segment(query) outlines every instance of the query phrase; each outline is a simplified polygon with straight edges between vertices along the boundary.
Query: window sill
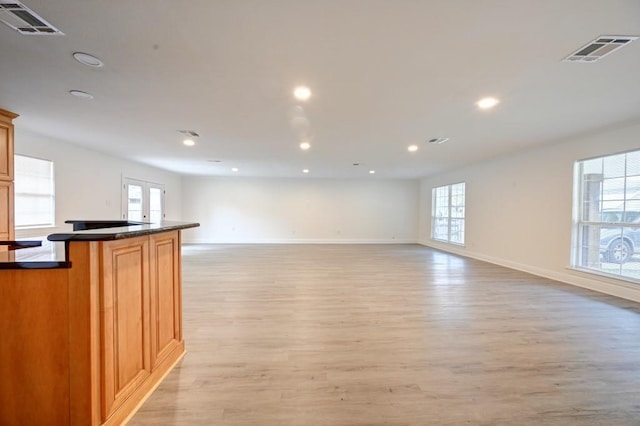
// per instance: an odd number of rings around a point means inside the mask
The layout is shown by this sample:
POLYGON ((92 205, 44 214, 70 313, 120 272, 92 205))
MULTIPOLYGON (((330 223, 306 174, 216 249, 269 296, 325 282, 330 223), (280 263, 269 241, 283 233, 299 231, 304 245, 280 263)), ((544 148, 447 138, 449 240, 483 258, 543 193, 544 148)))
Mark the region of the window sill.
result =
POLYGON ((36 225, 30 226, 32 225, 27 226, 15 227, 15 231, 29 230, 36 229, 40 229, 55 228, 55 224, 48 224, 44 225, 36 225))
POLYGON ((597 277, 611 284, 622 285, 631 289, 637 290, 640 283, 640 279, 636 279, 619 275, 611 274, 608 273, 590 269, 571 266, 566 268, 571 272, 575 274, 583 277, 592 278, 597 277))

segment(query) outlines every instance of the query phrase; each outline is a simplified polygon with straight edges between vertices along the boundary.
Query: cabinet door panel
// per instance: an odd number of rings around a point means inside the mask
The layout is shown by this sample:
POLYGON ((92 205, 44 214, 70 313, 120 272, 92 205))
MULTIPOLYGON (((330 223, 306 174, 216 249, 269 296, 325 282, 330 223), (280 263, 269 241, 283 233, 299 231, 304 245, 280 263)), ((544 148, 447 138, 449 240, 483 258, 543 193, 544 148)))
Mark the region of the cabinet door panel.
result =
POLYGON ((13 183, 9 182, 0 181, 0 239, 8 240, 12 240, 14 232, 13 213, 13 183))
POLYGON ((131 239, 103 243, 103 280, 101 292, 103 302, 101 328, 103 353, 101 366, 103 383, 102 410, 104 420, 125 401, 142 383, 150 374, 149 282, 148 269, 148 238, 142 237, 131 239))
POLYGON ((151 298, 154 302, 151 308, 151 328, 152 342, 151 346, 152 368, 165 359, 179 344, 182 339, 181 332, 181 301, 180 244, 177 231, 172 233, 156 234, 151 236, 150 263, 151 298))
POLYGON ((13 181, 13 176, 13 128, 12 124, 5 123, 0 121, 0 180, 13 181))

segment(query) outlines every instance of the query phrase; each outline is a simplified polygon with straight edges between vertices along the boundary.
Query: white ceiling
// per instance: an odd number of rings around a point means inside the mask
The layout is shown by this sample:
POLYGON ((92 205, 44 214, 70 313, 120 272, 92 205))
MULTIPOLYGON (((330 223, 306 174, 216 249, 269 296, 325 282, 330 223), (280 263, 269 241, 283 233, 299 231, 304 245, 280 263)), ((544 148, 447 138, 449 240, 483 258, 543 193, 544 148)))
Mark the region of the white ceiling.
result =
POLYGON ((302 168, 310 169, 309 177, 370 177, 368 170, 376 169, 375 178, 416 178, 640 118, 640 41, 636 41, 596 63, 562 63, 561 59, 600 35, 640 35, 640 0, 623 0, 153 0, 139 1, 23 0, 26 5, 66 34, 62 36, 25 36, 0 23, 0 107, 22 115, 16 122, 18 128, 185 174, 300 177, 302 168), (71 55, 78 51, 94 54, 106 64, 95 70, 77 63, 71 55), (303 105, 292 98, 292 90, 301 83, 310 86, 313 97, 303 105), (502 102, 492 111, 479 111, 474 102, 486 95, 498 97, 502 102), (193 129, 200 134, 196 147, 183 147, 178 129, 193 129), (83 101, 68 94, 73 89, 92 93, 96 99, 83 101), (297 145, 306 132, 312 138, 312 148, 304 153, 297 145), (425 143, 434 136, 451 138, 441 146, 425 143), (421 149, 411 155, 406 147, 415 142, 421 149))

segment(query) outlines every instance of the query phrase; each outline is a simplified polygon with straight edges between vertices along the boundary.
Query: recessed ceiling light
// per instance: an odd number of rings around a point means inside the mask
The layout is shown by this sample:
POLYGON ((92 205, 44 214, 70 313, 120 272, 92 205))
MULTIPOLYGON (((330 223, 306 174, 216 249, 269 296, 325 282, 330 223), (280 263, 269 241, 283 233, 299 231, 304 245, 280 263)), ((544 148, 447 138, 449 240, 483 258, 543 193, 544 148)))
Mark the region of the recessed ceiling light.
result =
POLYGON ((371 170, 370 169, 369 174, 375 174, 376 173, 375 170, 371 170))
POLYGON ((303 142, 299 145, 302 150, 306 150, 310 149, 311 145, 309 142, 303 142))
POLYGON ((83 99, 88 99, 86 100, 94 99, 94 96, 88 93, 82 91, 76 90, 73 90, 69 91, 69 93, 74 96, 83 99))
POLYGON ((183 144, 186 146, 194 146, 196 138, 199 138, 199 134, 196 132, 192 130, 177 130, 177 131, 185 136, 183 140, 183 144))
POLYGON ((309 173, 309 169, 303 169, 302 172, 306 174, 309 173))
POLYGON ((294 97, 298 100, 302 101, 306 101, 310 98, 311 94, 311 90, 308 87, 304 86, 299 86, 294 89, 294 97))
POLYGON ((415 152, 419 150, 417 149, 419 149, 417 145, 411 145, 407 148, 409 152, 415 152))
POLYGON ((97 68, 104 66, 104 63, 98 58, 86 53, 78 52, 73 53, 74 60, 75 59, 82 64, 90 67, 97 68))
POLYGON ((481 109, 489 109, 495 107, 500 101, 497 99, 493 97, 486 97, 481 99, 475 104, 481 109))
POLYGON ((232 172, 237 172, 240 170, 238 168, 234 167, 230 170, 232 170, 232 172))

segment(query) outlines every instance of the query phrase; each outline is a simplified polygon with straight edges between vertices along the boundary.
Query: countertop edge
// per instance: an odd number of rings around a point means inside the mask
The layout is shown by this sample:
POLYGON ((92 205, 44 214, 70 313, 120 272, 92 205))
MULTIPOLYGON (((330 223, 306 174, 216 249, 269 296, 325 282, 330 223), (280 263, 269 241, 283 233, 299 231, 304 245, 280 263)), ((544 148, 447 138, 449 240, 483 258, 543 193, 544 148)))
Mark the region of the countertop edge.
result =
POLYGON ((50 241, 103 241, 123 239, 177 230, 199 227, 201 224, 194 222, 166 222, 159 224, 153 224, 137 225, 109 228, 102 228, 89 230, 50 234, 47 238, 50 241))

